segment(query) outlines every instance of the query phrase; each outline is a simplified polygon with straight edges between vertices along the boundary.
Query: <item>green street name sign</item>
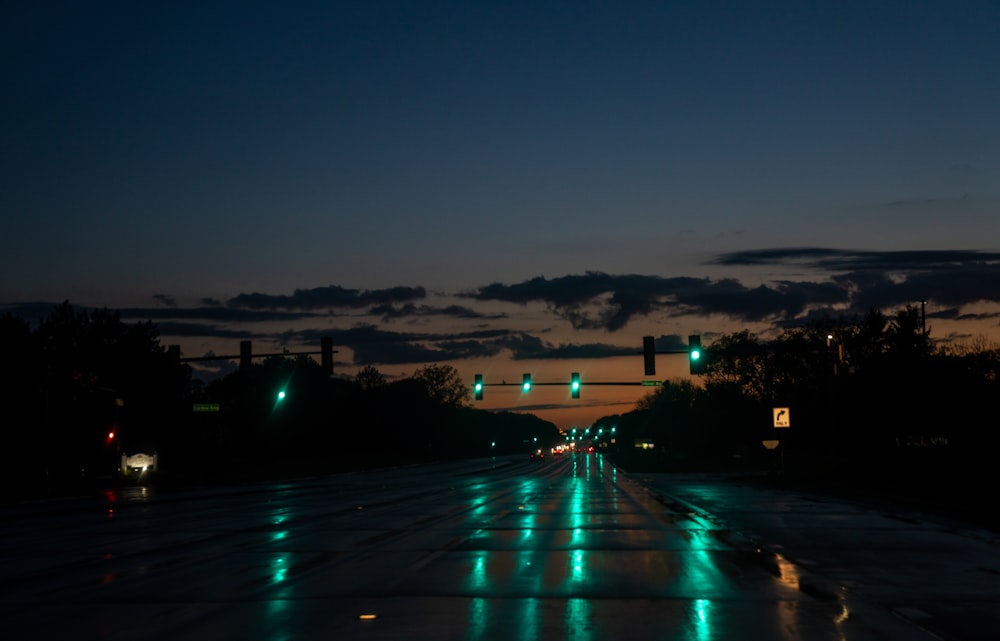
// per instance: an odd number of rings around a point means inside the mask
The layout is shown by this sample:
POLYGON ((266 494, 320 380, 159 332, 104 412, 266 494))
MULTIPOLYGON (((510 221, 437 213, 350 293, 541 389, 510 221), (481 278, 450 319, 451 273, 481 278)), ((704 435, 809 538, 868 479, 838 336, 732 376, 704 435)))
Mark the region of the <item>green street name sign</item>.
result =
POLYGON ((193 412, 220 412, 220 404, 214 403, 197 403, 193 405, 193 412))

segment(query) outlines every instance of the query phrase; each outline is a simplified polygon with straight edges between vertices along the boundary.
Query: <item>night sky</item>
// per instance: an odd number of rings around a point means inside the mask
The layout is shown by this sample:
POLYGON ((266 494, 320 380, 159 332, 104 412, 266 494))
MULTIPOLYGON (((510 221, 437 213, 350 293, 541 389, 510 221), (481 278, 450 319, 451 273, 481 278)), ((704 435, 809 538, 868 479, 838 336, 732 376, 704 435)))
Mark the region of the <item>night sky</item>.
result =
MULTIPOLYGON (((253 340, 255 351, 317 348, 321 334, 334 337, 338 374, 351 375, 366 364, 396 378, 431 363, 455 365, 465 378, 513 382, 529 371, 539 380, 641 380, 641 336, 656 335, 664 347, 746 328, 765 336, 821 316, 852 316, 876 307, 889 314, 925 300, 932 340, 1000 339, 1000 2, 377 2, 357 2, 13 2, 0 11, 0 215, 0 308, 36 321, 59 303, 121 310, 125 321, 156 321, 164 344, 180 344, 184 356, 238 353, 240 340, 253 340)), ((552 387, 528 395, 490 388, 481 407, 529 410, 567 427, 631 409, 642 388, 585 388, 580 400, 568 401, 568 389, 552 387)), ((661 355, 657 378, 684 375, 683 361, 661 355)))

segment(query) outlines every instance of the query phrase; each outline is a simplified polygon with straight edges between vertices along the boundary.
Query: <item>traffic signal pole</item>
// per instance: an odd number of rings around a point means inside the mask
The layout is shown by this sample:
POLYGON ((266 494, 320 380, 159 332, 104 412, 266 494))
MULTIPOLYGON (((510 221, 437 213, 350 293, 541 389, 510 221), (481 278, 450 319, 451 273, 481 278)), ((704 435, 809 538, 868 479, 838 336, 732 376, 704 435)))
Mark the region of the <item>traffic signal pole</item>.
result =
POLYGON ((253 354, 251 341, 240 341, 240 354, 196 357, 179 357, 179 346, 173 345, 169 347, 169 353, 178 355, 174 358, 179 363, 202 362, 224 360, 238 360, 242 369, 247 369, 254 358, 313 355, 321 355, 321 366, 328 375, 333 375, 333 354, 338 352, 332 348, 332 341, 331 337, 323 336, 321 340, 321 349, 317 351, 302 351, 253 354))

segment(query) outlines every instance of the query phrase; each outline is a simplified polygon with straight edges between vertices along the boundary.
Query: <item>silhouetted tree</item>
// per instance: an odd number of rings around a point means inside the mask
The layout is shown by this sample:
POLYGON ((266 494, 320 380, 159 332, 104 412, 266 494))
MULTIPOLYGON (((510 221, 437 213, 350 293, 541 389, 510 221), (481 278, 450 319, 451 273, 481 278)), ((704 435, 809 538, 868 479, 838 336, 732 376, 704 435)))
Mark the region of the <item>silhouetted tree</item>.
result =
POLYGON ((369 365, 360 369, 355 378, 355 381, 363 391, 369 391, 385 387, 387 383, 386 376, 373 366, 369 365))
POLYGON ((470 391, 469 387, 461 378, 456 368, 449 365, 443 365, 431 364, 417 370, 412 378, 423 385, 431 399, 443 405, 457 407, 464 405, 469 402, 470 391))
POLYGON ((730 388, 747 397, 763 401, 770 396, 770 386, 768 376, 768 359, 764 347, 756 335, 746 330, 723 336, 716 339, 706 351, 709 354, 704 381, 707 388, 730 388))
POLYGON ((116 311, 78 309, 66 302, 58 306, 33 329, 27 323, 6 317, 0 327, 0 333, 26 376, 16 388, 22 396, 19 404, 30 409, 30 415, 13 422, 21 431, 22 437, 15 447, 5 448, 5 458, 13 460, 11 468, 25 478, 48 479, 78 477, 82 474, 109 474, 119 467, 121 452, 134 453, 137 448, 154 448, 165 430, 177 424, 180 399, 191 375, 188 368, 170 360, 152 323, 125 324, 116 311))

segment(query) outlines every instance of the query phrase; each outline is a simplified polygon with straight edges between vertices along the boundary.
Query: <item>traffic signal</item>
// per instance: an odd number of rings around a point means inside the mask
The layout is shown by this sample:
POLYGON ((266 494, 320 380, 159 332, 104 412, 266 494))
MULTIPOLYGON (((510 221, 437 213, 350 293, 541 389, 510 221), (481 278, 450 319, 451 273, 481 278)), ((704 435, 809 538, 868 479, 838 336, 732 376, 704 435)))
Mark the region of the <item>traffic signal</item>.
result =
POLYGON ((580 373, 574 372, 571 376, 571 394, 572 398, 576 399, 580 397, 580 389, 581 385, 580 380, 580 373))
POLYGON ((240 371, 248 371, 252 364, 252 342, 248 340, 240 342, 240 358, 239 367, 240 371))
POLYGON ((701 346, 701 340, 700 335, 690 335, 688 344, 689 366, 690 374, 703 374, 705 369, 705 356, 701 346))
POLYGON ((480 374, 475 374, 474 379, 474 383, 473 387, 474 395, 475 400, 483 400, 483 390, 484 386, 483 381, 483 376, 480 374))
POLYGON ((286 391, 283 389, 278 391, 277 396, 277 401, 280 401, 279 402, 284 400, 286 396, 286 391))
POLYGON ((522 388, 523 392, 527 392, 531 390, 532 385, 531 376, 529 373, 524 373, 523 376, 522 388))
POLYGON ((655 375, 655 341, 653 336, 643 336, 643 343, 644 374, 647 376, 655 375))
POLYGON ((332 338, 329 336, 321 336, 321 366, 323 374, 327 376, 333 376, 333 359, 332 338))

